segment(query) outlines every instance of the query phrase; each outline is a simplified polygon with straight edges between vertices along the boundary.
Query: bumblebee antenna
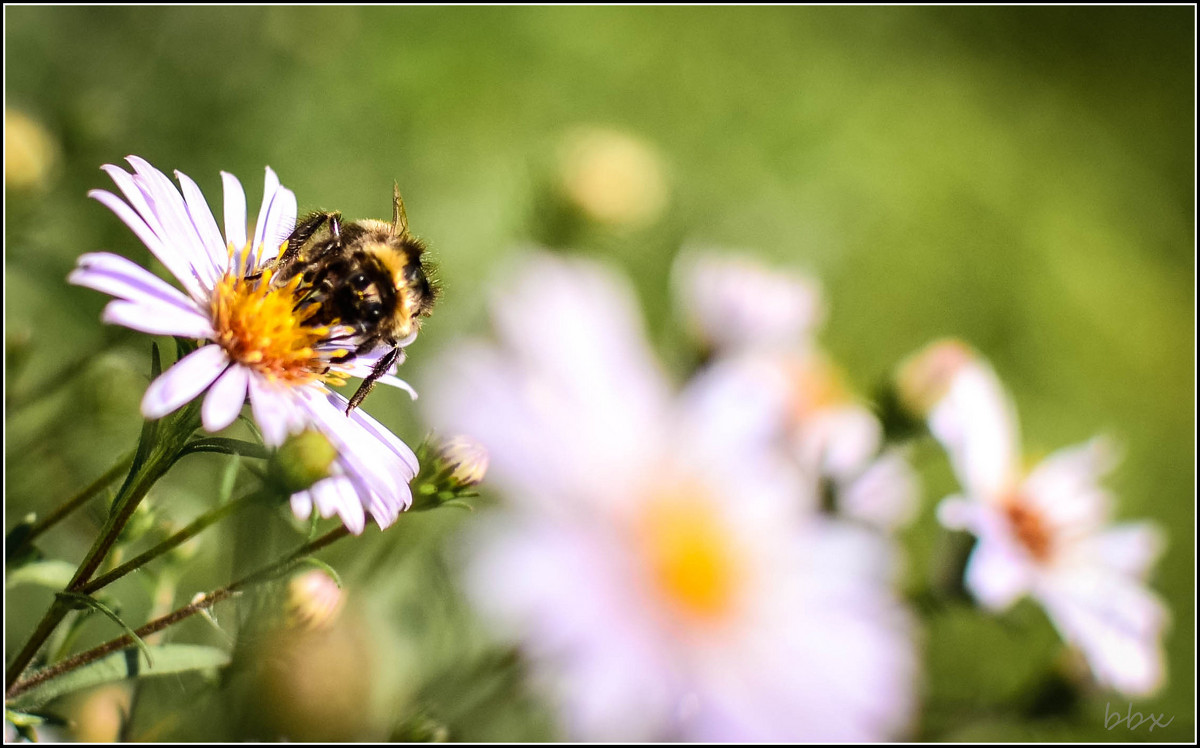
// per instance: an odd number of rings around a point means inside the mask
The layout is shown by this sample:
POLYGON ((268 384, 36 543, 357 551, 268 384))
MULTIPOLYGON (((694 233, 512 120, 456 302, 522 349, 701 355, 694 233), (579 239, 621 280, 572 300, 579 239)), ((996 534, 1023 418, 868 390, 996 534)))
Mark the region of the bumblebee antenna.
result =
POLYGON ((407 232, 407 217, 402 197, 399 190, 398 183, 394 181, 393 200, 393 211, 392 232, 393 236, 404 236, 407 232))

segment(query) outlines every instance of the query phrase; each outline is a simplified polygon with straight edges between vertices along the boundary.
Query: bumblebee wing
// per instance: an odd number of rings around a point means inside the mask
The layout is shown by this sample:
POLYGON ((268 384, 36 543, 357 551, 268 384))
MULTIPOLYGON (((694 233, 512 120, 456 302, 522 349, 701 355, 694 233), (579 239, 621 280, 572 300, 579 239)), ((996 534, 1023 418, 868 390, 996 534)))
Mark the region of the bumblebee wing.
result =
POLYGON ((406 235, 408 231, 407 227, 408 223, 404 204, 399 190, 398 183, 394 181, 393 200, 393 217, 391 231, 393 236, 401 237, 406 235))

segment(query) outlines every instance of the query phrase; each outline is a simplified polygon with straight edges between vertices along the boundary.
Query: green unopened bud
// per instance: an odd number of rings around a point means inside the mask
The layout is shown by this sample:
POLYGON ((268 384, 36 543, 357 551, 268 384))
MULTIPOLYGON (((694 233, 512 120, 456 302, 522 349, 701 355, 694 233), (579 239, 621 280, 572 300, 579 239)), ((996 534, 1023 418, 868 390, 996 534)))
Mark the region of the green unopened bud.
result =
POLYGON ((442 443, 438 448, 437 457, 453 488, 460 488, 478 485, 486 475, 490 457, 485 447, 477 441, 467 436, 456 436, 442 443))
POLYGON ((327 573, 319 569, 313 569, 292 577, 288 584, 285 606, 287 623, 292 627, 309 630, 327 629, 338 618, 344 601, 343 593, 334 579, 327 573))
POLYGON ((328 475, 329 471, 337 452, 324 435, 316 431, 307 430, 299 434, 289 437, 273 456, 269 466, 270 475, 283 491, 289 494, 304 490, 328 475))

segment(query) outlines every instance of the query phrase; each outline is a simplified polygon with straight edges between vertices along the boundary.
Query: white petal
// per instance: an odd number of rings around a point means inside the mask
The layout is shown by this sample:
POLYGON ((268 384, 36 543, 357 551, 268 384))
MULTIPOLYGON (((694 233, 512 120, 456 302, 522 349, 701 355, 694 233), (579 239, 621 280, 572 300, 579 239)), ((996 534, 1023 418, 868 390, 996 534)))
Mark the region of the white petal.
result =
POLYGON ((675 262, 672 277, 685 316, 700 337, 713 347, 733 349, 799 345, 820 324, 824 313, 819 286, 814 280, 792 273, 772 270, 750 256, 708 251, 685 251, 675 262))
POLYGON ((1143 578, 1161 554, 1165 546, 1164 534, 1160 528, 1149 522, 1121 524, 1081 540, 1074 549, 1082 558, 1098 566, 1106 567, 1132 578, 1143 578))
POLYGON ((188 212, 187 207, 180 192, 167 176, 139 157, 130 155, 127 160, 135 169, 135 180, 142 189, 156 218, 161 222, 162 231, 159 235, 164 244, 182 256, 203 288, 211 290, 212 267, 210 255, 205 249, 188 212))
POLYGON ((106 305, 102 318, 104 322, 123 326, 150 334, 202 339, 211 339, 215 334, 208 319, 197 312, 187 312, 169 307, 116 300, 106 305))
POLYGON ((320 491, 313 494, 318 499, 318 507, 323 505, 322 516, 328 517, 335 513, 342 519, 344 525, 355 535, 361 534, 365 528, 365 515, 362 502, 353 480, 340 475, 336 480, 322 481, 320 491))
POLYGON ((225 172, 221 172, 224 190, 224 213, 225 233, 227 244, 231 244, 236 250, 241 250, 247 245, 247 215, 245 193, 238 179, 233 175, 225 172))
POLYGON ((148 225, 128 205, 115 195, 103 190, 92 190, 87 194, 111 210, 132 230, 151 252, 172 274, 183 286, 190 296, 198 302, 207 301, 208 294, 192 267, 182 255, 165 245, 148 225))
POLYGON ((185 200, 187 211, 202 246, 207 263, 198 263, 200 269, 208 272, 208 287, 212 288, 223 273, 227 259, 227 248, 211 210, 199 188, 191 178, 177 170, 175 174, 181 185, 185 200))
POLYGON ((249 396, 253 416, 262 433, 264 443, 268 446, 278 447, 285 441, 289 433, 292 420, 289 416, 289 411, 298 410, 299 406, 288 397, 279 387, 256 376, 251 376, 248 383, 249 396))
POLYGON ((1065 640, 1081 648, 1099 682, 1131 696, 1147 696, 1159 689, 1166 678, 1161 639, 1168 617, 1165 607, 1156 595, 1137 583, 1104 571, 1080 569, 1048 579, 1038 595, 1054 624, 1065 640))
POLYGON ((997 538, 989 538, 985 536, 980 539, 970 556, 966 570, 966 585, 981 604, 992 610, 1005 610, 1030 589, 1033 581, 1033 571, 1029 559, 1014 545, 997 538))
POLYGON ((296 517, 302 520, 308 519, 311 515, 313 508, 313 500, 310 491, 306 490, 291 495, 290 500, 291 507, 296 517))
POLYGON ((955 495, 947 498, 940 502, 937 508, 937 519, 945 527, 955 530, 969 530, 976 533, 981 523, 980 517, 986 510, 978 504, 964 497, 955 495))
POLYGON ((1045 459, 1031 472, 1023 485, 1023 491, 1055 526, 1076 531, 1099 527, 1107 521, 1112 501, 1108 493, 1098 485, 1098 480, 1115 466, 1117 449, 1112 442, 1102 436, 1088 442, 1059 450, 1045 459))
POLYGON ((396 497, 400 495, 397 486, 411 479, 412 475, 407 465, 374 435, 365 430, 359 421, 353 420, 345 415, 342 409, 343 400, 330 393, 310 395, 306 393, 306 405, 316 424, 339 452, 340 460, 353 480, 364 483, 367 489, 387 497, 396 497))
POLYGON ((145 303, 149 305, 164 304, 182 311, 198 313, 197 305, 182 293, 145 269, 125 258, 111 253, 86 253, 78 259, 78 267, 67 277, 70 283, 94 289, 130 301, 145 303))
POLYGON ((161 418, 189 402, 214 382, 230 363, 224 352, 218 345, 206 345, 184 357, 151 383, 143 399, 141 408, 144 416, 150 419, 161 418))
MULTIPOLYGON (((418 472, 419 466, 416 456, 409 447, 386 427, 381 424, 360 407, 350 412, 350 419, 357 423, 389 449, 407 465, 411 471, 410 479, 418 472)), ((331 393, 339 404, 343 398, 336 393, 331 393)))
POLYGON ((254 239, 252 249, 257 251, 265 249, 264 245, 271 205, 280 187, 280 183, 277 176, 273 170, 268 167, 266 169, 262 202, 256 221, 254 239))
POLYGON ((418 392, 408 382, 391 375, 384 375, 377 380, 378 383, 386 384, 404 390, 414 401, 418 399, 418 392))
POLYGON ((860 475, 844 488, 838 503, 840 508, 846 515, 866 522, 882 529, 889 530, 907 525, 915 516, 918 508, 919 486, 917 475, 905 457, 896 450, 891 450, 876 460, 860 475))
POLYGON ((262 260, 271 259, 277 256, 284 241, 289 237, 296 227, 297 203, 294 193, 289 189, 280 187, 276 192, 267 217, 267 223, 264 233, 264 243, 262 260))
POLYGON ((942 443, 960 481, 969 494, 978 499, 997 500, 1012 487, 1018 476, 1017 462, 1018 440, 1016 413, 1009 397, 993 370, 983 361, 974 360, 959 369, 947 394, 928 415, 928 425, 934 436, 942 443))
POLYGON ((210 432, 217 432, 227 427, 235 421, 246 399, 249 374, 243 366, 232 364, 212 386, 205 398, 201 412, 203 427, 210 432))

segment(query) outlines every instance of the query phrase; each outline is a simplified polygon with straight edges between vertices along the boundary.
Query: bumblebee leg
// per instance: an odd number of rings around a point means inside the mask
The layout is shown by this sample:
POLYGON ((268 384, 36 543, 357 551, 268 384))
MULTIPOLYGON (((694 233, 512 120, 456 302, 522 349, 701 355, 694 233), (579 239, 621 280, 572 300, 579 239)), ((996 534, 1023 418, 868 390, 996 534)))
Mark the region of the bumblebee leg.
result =
POLYGON ((381 378, 395 362, 400 351, 399 347, 394 347, 377 362, 371 372, 351 398, 346 411, 347 415, 361 403, 374 387, 377 380, 381 378))
POLYGON ((341 214, 337 212, 315 212, 300 221, 287 240, 287 247, 277 260, 277 265, 283 265, 295 259, 303 245, 328 221, 331 225, 334 238, 340 242, 340 222, 341 214))

